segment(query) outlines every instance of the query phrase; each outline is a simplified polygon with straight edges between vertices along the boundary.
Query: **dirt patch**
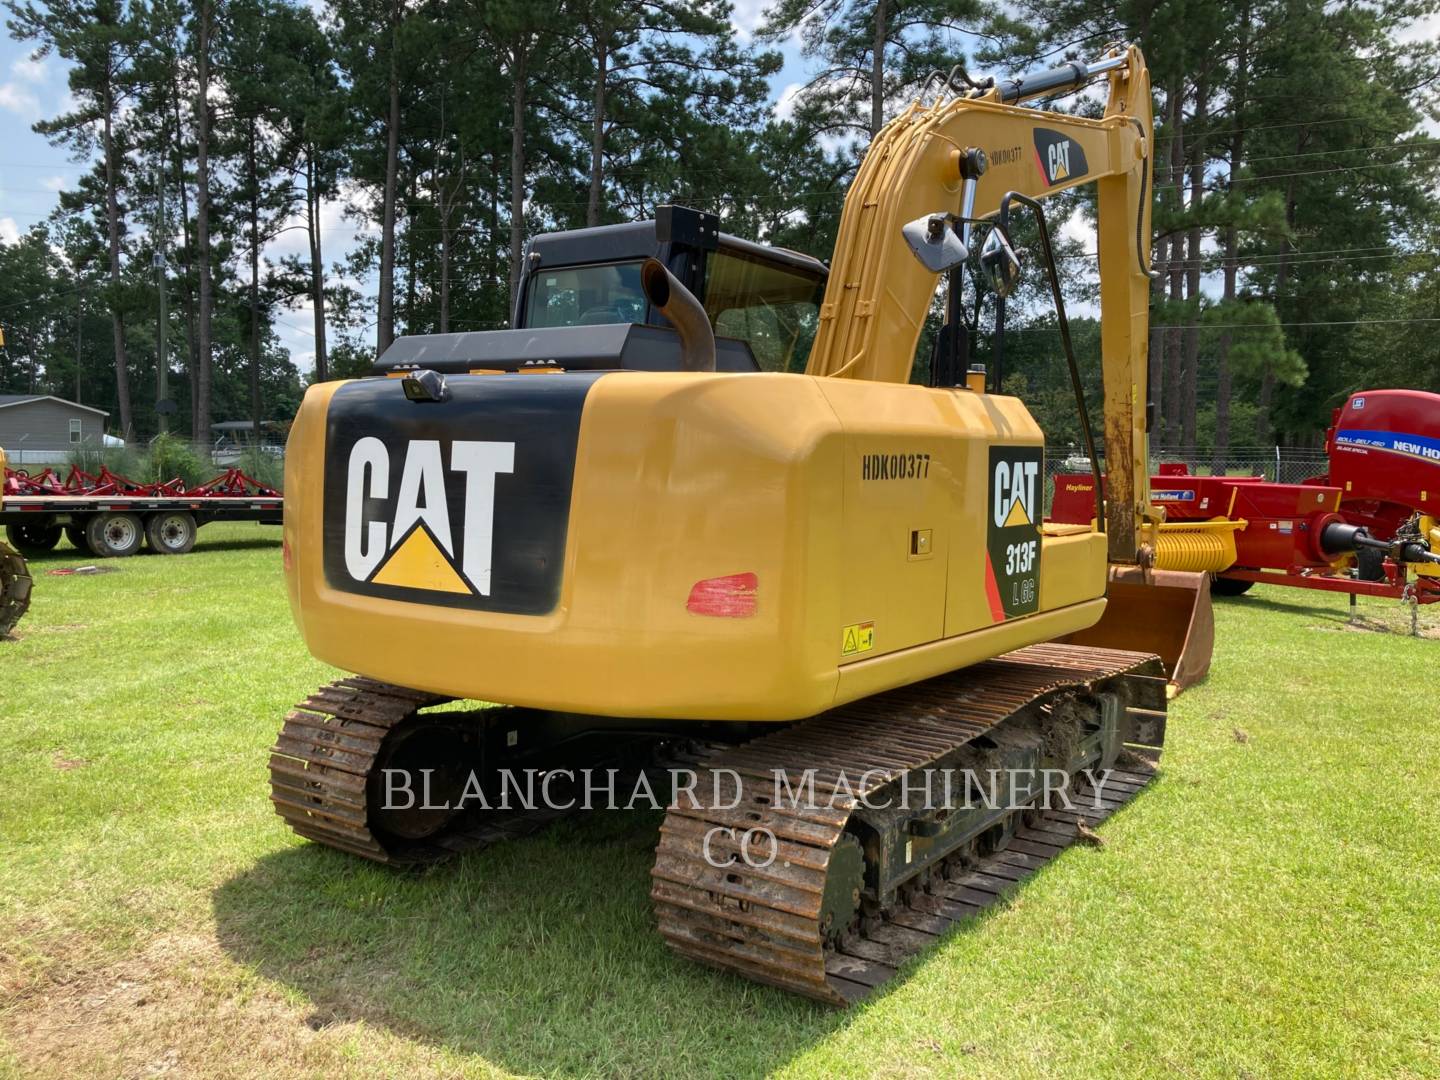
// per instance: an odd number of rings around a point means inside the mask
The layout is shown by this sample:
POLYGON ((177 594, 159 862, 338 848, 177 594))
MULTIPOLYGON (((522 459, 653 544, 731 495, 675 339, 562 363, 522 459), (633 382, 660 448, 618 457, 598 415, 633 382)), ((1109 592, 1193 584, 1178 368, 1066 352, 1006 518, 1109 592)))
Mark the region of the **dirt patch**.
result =
POLYGON ((1420 626, 1418 635, 1411 635, 1408 616, 1401 616, 1392 621, 1381 621, 1363 618, 1354 622, 1347 621, 1311 627, 1313 629, 1330 632, 1338 632, 1391 635, 1408 637, 1415 636, 1428 640, 1440 640, 1440 625, 1427 626, 1423 621, 1420 626))
POLYGON ((40 969, 27 977, 0 980, 0 1028, 25 1076, 268 1076, 361 1075, 357 1063, 382 1059, 408 1073, 445 1071, 442 1052, 408 1043, 307 1002, 294 1001, 225 956, 212 935, 176 933, 154 938, 142 951, 122 959, 97 962, 81 937, 65 943, 65 954, 40 958, 40 969))
POLYGON ((86 766, 90 763, 87 760, 79 758, 68 758, 62 752, 57 752, 53 755, 51 763, 54 768, 60 771, 69 771, 86 766))

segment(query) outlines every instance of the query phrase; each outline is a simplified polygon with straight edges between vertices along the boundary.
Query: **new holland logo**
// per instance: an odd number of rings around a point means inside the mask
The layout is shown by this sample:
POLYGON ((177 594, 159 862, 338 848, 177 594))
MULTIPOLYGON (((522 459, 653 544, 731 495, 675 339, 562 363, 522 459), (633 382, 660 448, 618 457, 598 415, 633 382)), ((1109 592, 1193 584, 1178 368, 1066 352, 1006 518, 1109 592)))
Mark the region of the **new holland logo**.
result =
POLYGON ((393 496, 391 451, 379 438, 365 437, 355 442, 348 459, 344 528, 344 565, 351 578, 357 582, 440 593, 489 596, 491 591, 496 477, 514 472, 515 442, 456 441, 450 444, 448 463, 438 440, 417 440, 406 443, 397 492, 393 496), (447 487, 447 472, 463 477, 463 504, 453 519, 447 487), (383 500, 389 514, 373 512, 374 503, 383 500), (452 521, 459 521, 458 536, 452 521))
POLYGON ((985 575, 985 592, 992 618, 996 622, 1038 610, 1041 544, 1037 527, 1042 509, 1039 499, 1039 478, 1042 473, 1042 450, 1037 447, 993 446, 990 450, 990 510, 987 532, 985 575))
POLYGON ((1043 128, 1035 128, 1034 133, 1034 143, 1037 165, 1046 184, 1051 186, 1079 178, 1087 174, 1089 166, 1082 146, 1062 133, 1043 128))

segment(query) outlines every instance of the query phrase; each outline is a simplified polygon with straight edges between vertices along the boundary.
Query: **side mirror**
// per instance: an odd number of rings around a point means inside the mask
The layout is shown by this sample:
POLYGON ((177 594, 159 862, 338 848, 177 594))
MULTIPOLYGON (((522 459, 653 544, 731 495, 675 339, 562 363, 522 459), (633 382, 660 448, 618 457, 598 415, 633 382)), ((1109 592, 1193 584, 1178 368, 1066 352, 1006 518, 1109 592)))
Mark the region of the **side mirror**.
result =
POLYGON ((991 229, 980 254, 980 264, 983 272, 987 275, 997 296, 1004 298, 1009 296, 1019 283, 1021 264, 1006 235, 999 227, 991 229))
POLYGON ((964 243, 951 226, 949 216, 941 212, 921 217, 902 226, 902 233, 912 252, 931 273, 943 273, 963 263, 968 257, 968 251, 964 243))

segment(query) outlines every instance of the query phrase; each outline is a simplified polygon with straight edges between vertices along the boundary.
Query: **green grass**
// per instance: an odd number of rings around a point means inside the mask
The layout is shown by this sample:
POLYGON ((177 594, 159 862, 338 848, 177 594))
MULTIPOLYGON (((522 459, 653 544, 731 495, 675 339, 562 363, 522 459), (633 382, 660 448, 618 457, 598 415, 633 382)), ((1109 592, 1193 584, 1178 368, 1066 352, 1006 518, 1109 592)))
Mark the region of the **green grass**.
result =
MULTIPOLYGON (((1344 597, 1274 588, 1217 604, 1218 647, 1211 679, 1174 703, 1162 780, 1104 827, 1105 847, 1071 850, 1028 883, 1010 903, 959 929, 869 1004, 841 1014, 670 957, 652 930, 646 889, 657 816, 603 812, 422 874, 390 872, 297 840, 269 810, 264 754, 287 707, 335 673, 309 658, 290 621, 281 581, 278 531, 254 526, 208 526, 191 556, 121 559, 111 575, 50 577, 44 571, 88 561, 66 547, 38 561, 34 606, 13 640, 0 643, 0 1075, 463 1075, 1119 1077, 1440 1076, 1440 874, 1433 840, 1440 831, 1440 734, 1435 699, 1440 640, 1373 631, 1374 621, 1409 626, 1392 602, 1362 601, 1370 630, 1346 629, 1344 597)), ((1423 616, 1433 636, 1440 612, 1423 616)))

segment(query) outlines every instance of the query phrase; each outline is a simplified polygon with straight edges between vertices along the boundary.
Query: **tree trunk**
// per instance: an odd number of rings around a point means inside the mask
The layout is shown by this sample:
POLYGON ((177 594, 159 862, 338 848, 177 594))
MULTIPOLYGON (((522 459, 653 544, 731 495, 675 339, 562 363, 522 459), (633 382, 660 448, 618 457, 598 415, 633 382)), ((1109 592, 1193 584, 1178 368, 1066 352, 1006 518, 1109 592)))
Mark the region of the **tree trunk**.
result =
POLYGON ((591 146, 590 183, 586 220, 587 227, 599 226, 603 183, 603 162, 606 98, 608 71, 608 33, 602 26, 597 32, 596 73, 593 97, 593 120, 591 146))
POLYGON ((250 280, 249 291, 250 337, 249 347, 250 357, 249 383, 251 403, 252 434, 256 444, 260 440, 262 415, 260 386, 259 263, 260 257, 258 219, 259 215, 259 180, 256 156, 256 121, 253 117, 248 123, 247 140, 247 167, 249 174, 250 217, 249 222, 250 244, 250 280))
MULTIPOLYGON (((1165 330, 1158 324, 1163 321, 1152 316, 1149 335, 1147 363, 1149 389, 1147 407, 1152 406, 1153 429, 1151 433, 1158 445, 1163 436, 1165 385, 1165 330)), ((1160 313, 1165 298, 1168 266, 1171 255, 1170 237, 1162 235, 1156 240, 1152 257, 1152 269, 1155 273, 1151 280, 1151 308, 1154 313, 1160 313)))
POLYGON ((318 187, 318 170, 312 146, 307 157, 307 226, 310 249, 311 275, 311 293, 314 323, 315 345, 315 383, 328 380, 328 364, 325 317, 324 272, 322 255, 320 222, 321 218, 321 194, 318 187))
POLYGON ((510 301, 509 310, 513 313, 518 294, 524 233, 525 183, 525 150, 524 129, 528 51, 528 41, 517 41, 514 46, 512 72, 512 128, 510 174, 511 198, 509 292, 510 301))
POLYGON ((501 285, 502 277, 499 255, 500 249, 499 204, 502 187, 498 152, 490 155, 489 171, 491 179, 488 190, 489 194, 488 203, 489 216, 488 237, 488 250, 490 254, 491 272, 491 283, 497 293, 501 285))
MULTIPOLYGON (((1165 394, 1163 399, 1164 431, 1162 445, 1177 450, 1181 441, 1182 359, 1182 333, 1177 321, 1183 298, 1185 255, 1184 234, 1177 232, 1171 237, 1171 258, 1168 265, 1170 314, 1167 320, 1165 394)), ((1171 138, 1170 161, 1170 182, 1174 191, 1174 205, 1178 213, 1184 206, 1183 186, 1184 174, 1183 84, 1169 91, 1167 134, 1171 138)))
MULTIPOLYGON (((417 251, 418 244, 415 237, 412 233, 408 238, 406 257, 407 261, 406 269, 407 275, 404 321, 407 328, 417 326, 416 314, 418 279, 416 267, 417 251)), ((410 185, 407 197, 407 205, 412 207, 417 205, 418 193, 418 172, 411 172, 410 185)))
POLYGON ((872 44, 870 137, 874 139, 883 125, 884 91, 884 68, 885 48, 887 37, 887 19, 886 0, 878 0, 874 16, 874 35, 872 44))
POLYGON ((118 408, 122 438, 129 440, 134 436, 133 416, 128 376, 124 320, 120 305, 120 225, 113 137, 113 115, 115 107, 113 92, 113 72, 107 68, 103 97, 103 150, 106 193, 106 206, 109 276, 112 293, 110 299, 118 408))
POLYGON ((181 299, 186 328, 186 365, 189 390, 192 434, 198 430, 196 423, 197 396, 195 392, 197 359, 196 319, 194 289, 191 276, 193 268, 191 256, 190 210, 184 172, 183 126, 181 108, 181 98, 178 79, 171 79, 171 101, 175 126, 174 131, 174 158, 179 201, 182 212, 183 251, 180 257, 182 272, 182 288, 181 299))
MULTIPOLYGON (((1267 364, 1262 379, 1256 421, 1256 434, 1259 445, 1268 445, 1273 437, 1270 414, 1275 386, 1274 368, 1267 364)), ((1287 235, 1281 239, 1281 251, 1276 272, 1274 300, 1277 313, 1283 314, 1282 304, 1291 267, 1289 257, 1292 251, 1291 238, 1287 235)), ((1286 226, 1293 231, 1295 222, 1297 178, 1293 176, 1287 182, 1284 209, 1286 226)), ((1302 128, 1297 138, 1295 154, 1297 158, 1302 153, 1309 140, 1308 130, 1302 128)))
MULTIPOLYGON (((1232 379, 1229 364, 1229 355, 1232 343, 1231 330, 1225 329, 1220 336, 1217 353, 1216 421, 1212 472, 1219 473, 1226 469, 1230 440, 1232 379)), ((1242 9, 1241 34, 1236 64, 1237 83, 1231 106, 1231 122, 1234 127, 1230 147, 1229 174, 1233 178, 1242 166, 1245 130, 1245 111, 1248 88, 1248 51, 1250 36, 1250 7, 1247 2, 1242 9)), ((1238 271, 1238 231, 1233 224, 1226 228, 1224 238, 1225 249, 1223 299, 1228 307, 1236 300, 1238 271)), ((1235 198, 1232 184, 1230 199, 1235 198)))
POLYGON ((1181 442, 1188 448, 1196 447, 1198 369, 1199 357, 1199 323, 1201 296, 1201 268, 1203 231, 1198 220, 1205 187, 1204 125, 1208 109, 1208 78, 1203 76, 1196 85, 1196 136, 1191 145, 1189 178, 1191 223, 1188 233, 1188 262, 1186 268, 1186 297, 1188 304, 1184 342, 1184 365, 1180 398, 1181 426, 1181 442))
POLYGON ((389 347, 394 337, 394 268, 397 176, 400 115, 398 39, 400 8, 398 1, 392 9, 389 82, 389 106, 387 122, 387 148, 383 203, 382 238, 378 291, 377 334, 377 359, 389 347))
POLYGON ((210 120, 208 107, 210 24, 213 13, 213 0, 199 0, 199 26, 197 36, 198 66, 197 70, 198 84, 196 103, 197 145, 197 190, 196 203, 197 259, 199 266, 199 294, 198 361, 196 375, 195 440, 210 442, 213 291, 209 227, 210 194, 209 185, 209 154, 210 120))

